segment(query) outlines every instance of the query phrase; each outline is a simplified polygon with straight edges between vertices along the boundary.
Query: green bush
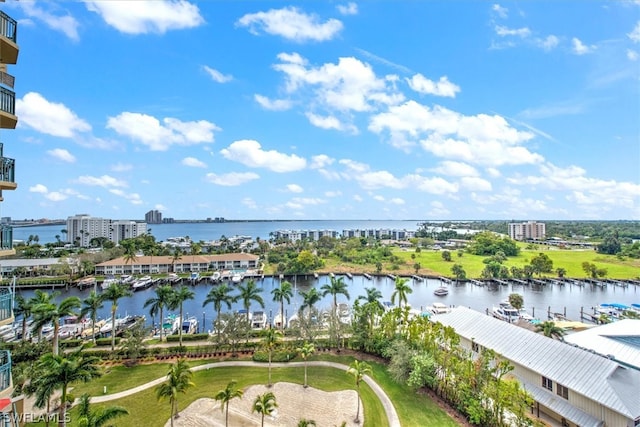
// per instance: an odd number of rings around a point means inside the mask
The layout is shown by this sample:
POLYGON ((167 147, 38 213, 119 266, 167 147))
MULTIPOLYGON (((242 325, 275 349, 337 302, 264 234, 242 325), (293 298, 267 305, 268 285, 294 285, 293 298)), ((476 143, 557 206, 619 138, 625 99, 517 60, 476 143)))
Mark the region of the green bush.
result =
MULTIPOLYGON (((112 341, 111 340, 110 336, 109 338, 100 338, 96 339, 96 345, 99 346, 110 346, 112 341)), ((115 340, 115 344, 118 345, 121 339, 120 337, 116 337, 115 340)))
MULTIPOLYGON (((289 348, 285 349, 279 349, 272 352, 271 362, 287 362, 291 361, 296 358, 298 353, 293 348, 289 348)), ((269 362, 269 352, 265 350, 261 349, 256 351, 253 353, 252 360, 258 362, 269 362)))
POLYGON ((81 339, 66 339, 68 340, 63 340, 59 342, 59 345, 61 349, 71 348, 75 348, 80 346, 85 342, 81 339))
MULTIPOLYGON (((198 334, 186 334, 182 335, 182 338, 183 342, 188 341, 204 341, 208 340, 209 336, 208 333, 202 333, 198 334)), ((169 342, 179 342, 179 335, 175 334, 176 335, 170 335, 166 337, 168 343, 169 342)))

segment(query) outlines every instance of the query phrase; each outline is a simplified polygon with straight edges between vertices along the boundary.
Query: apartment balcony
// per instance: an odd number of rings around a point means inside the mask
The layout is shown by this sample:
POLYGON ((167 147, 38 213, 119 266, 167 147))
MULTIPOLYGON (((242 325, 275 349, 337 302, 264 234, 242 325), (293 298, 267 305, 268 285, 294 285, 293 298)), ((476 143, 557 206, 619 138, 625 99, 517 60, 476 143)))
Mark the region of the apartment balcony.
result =
POLYGON ((19 50, 17 43, 17 22, 6 14, 0 11, 0 63, 9 64, 16 64, 18 56, 19 50))
POLYGON ((15 92, 3 87, 0 87, 0 128, 9 129, 15 129, 17 122, 18 118, 15 114, 15 92))
POLYGON ((11 367, 11 356, 9 350, 0 350, 0 397, 10 397, 13 390, 12 384, 11 367))
POLYGON ((17 188, 17 184, 15 181, 15 159, 8 158, 3 156, 3 145, 4 144, 0 143, 0 201, 4 200, 3 199, 2 194, 2 190, 14 190, 17 188))
MULTIPOLYGON (((0 257, 4 256, 15 255, 15 250, 13 247, 13 229, 9 226, 4 225, 0 227, 0 257)), ((2 320, 1 316, 2 308, 0 307, 0 325, 2 325, 2 320)), ((1 296, 0 297, 0 306, 2 305, 1 296)))

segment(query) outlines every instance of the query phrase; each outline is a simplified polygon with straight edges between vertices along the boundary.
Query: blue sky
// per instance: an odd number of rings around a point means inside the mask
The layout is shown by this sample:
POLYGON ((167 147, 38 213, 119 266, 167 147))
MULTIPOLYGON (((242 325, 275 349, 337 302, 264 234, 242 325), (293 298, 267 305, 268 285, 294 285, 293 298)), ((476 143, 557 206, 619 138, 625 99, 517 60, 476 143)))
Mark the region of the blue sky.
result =
POLYGON ((142 219, 146 211, 159 208, 165 217, 192 219, 211 217, 248 219, 640 219, 640 1, 533 1, 517 2, 450 1, 282 2, 258 1, 132 1, 41 2, 8 0, 0 8, 18 21, 19 62, 7 71, 16 77, 18 129, 0 133, 6 157, 16 158, 18 190, 5 193, 0 215, 15 218, 61 218, 80 213, 116 219, 142 219))

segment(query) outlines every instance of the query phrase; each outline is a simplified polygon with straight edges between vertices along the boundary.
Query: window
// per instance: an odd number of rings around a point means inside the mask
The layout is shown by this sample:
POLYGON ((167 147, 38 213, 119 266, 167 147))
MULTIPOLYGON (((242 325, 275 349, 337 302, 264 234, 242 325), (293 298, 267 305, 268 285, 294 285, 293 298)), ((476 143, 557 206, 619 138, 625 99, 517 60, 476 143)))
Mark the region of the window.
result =
POLYGON ((476 343, 472 341, 472 351, 478 353, 479 351, 479 345, 476 343))
POLYGON ((553 381, 545 377, 542 377, 542 387, 550 391, 554 390, 553 389, 553 381))
POLYGON ((568 388, 559 384, 557 386, 557 395, 558 395, 568 400, 568 388))

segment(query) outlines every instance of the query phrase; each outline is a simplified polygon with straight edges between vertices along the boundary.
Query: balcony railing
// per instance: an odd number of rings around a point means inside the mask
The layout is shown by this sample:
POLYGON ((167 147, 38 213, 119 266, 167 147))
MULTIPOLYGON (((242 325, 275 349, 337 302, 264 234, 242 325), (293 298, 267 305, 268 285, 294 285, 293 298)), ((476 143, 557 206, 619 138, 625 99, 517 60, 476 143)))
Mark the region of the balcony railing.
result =
POLYGON ((9 350, 0 350, 0 391, 5 390, 11 386, 11 356, 9 350))
POLYGON ((3 87, 0 87, 0 110, 15 116, 15 92, 12 91, 3 87))
POLYGON ((0 251, 13 249, 13 231, 12 227, 8 226, 0 226, 0 251))
POLYGON ((15 183, 15 159, 8 158, 4 157, 0 157, 0 182, 4 182, 15 183))
POLYGON ((9 39, 15 43, 17 43, 17 21, 7 15, 3 12, 0 11, 0 36, 3 36, 9 39))

